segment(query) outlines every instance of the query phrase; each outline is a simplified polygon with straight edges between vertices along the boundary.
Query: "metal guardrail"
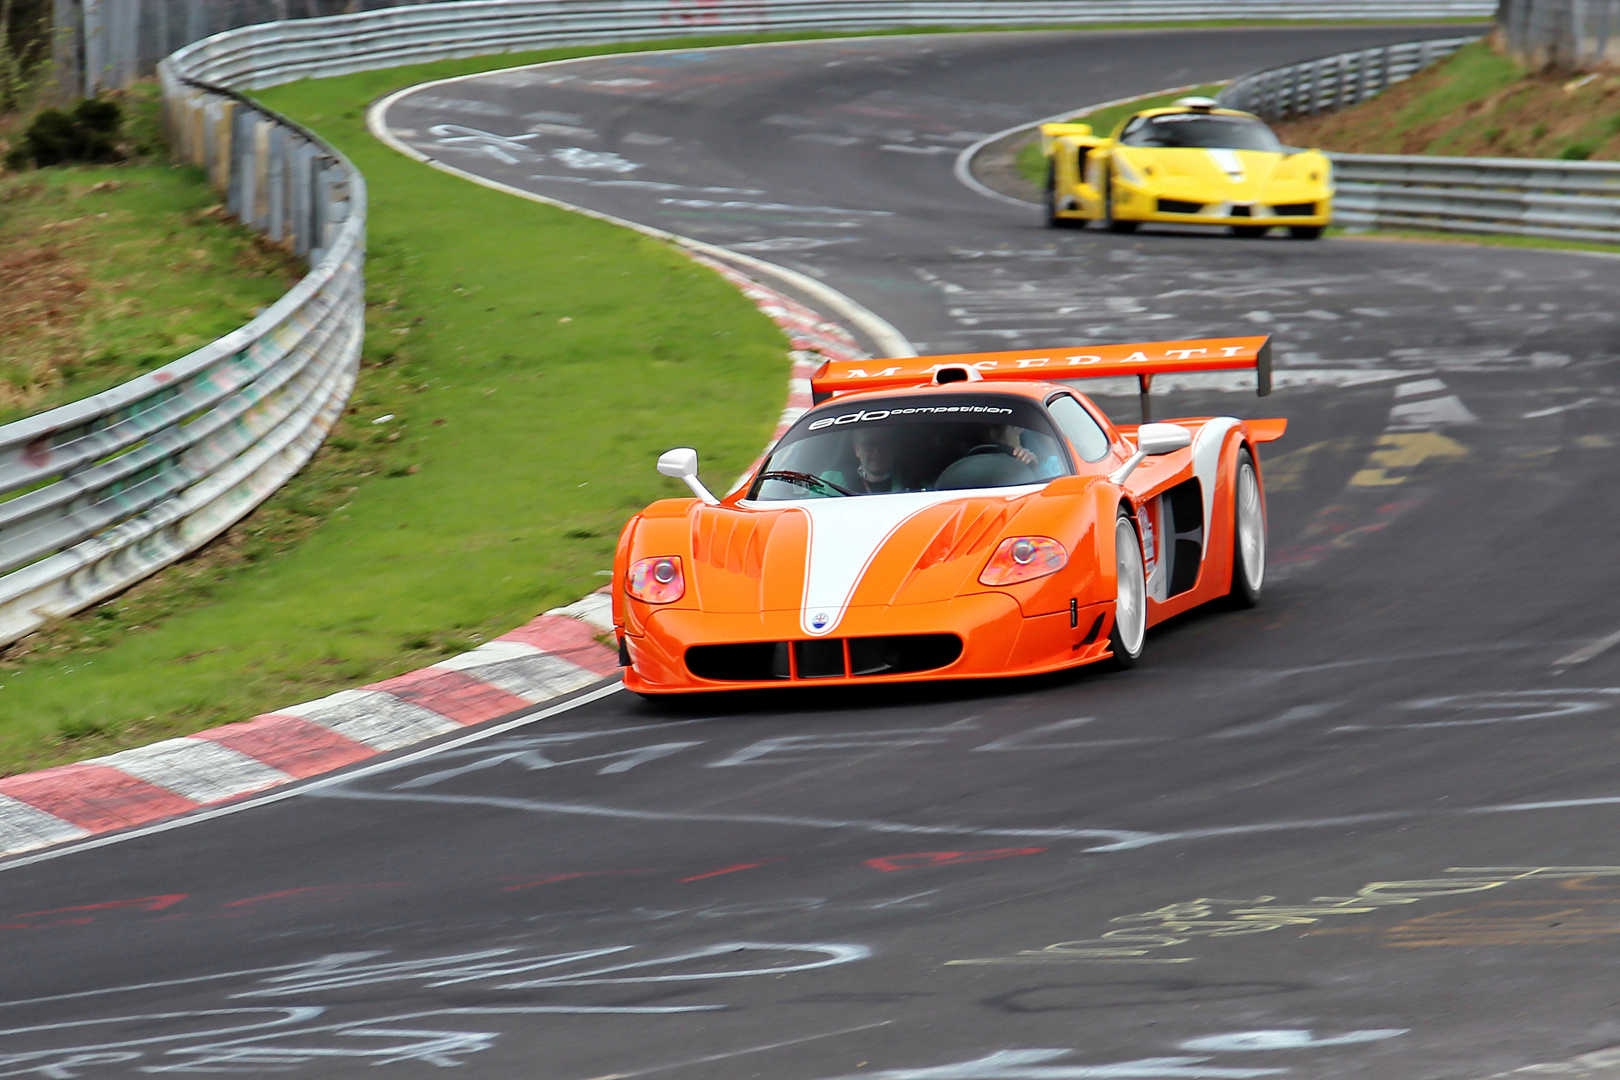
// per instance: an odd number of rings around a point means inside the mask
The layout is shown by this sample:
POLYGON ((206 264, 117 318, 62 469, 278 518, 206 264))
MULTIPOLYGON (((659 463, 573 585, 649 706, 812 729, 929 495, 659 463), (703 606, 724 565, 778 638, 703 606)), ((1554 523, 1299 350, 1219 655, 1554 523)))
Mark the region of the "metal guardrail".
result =
MULTIPOLYGON (((1472 158, 1330 153, 1335 172, 1334 224, 1514 235, 1612 243, 1620 242, 1620 163, 1496 158, 1472 158)), ((1311 115, 1359 103, 1481 38, 1461 37, 1392 45, 1330 56, 1248 75, 1232 82, 1216 96, 1221 103, 1275 120, 1311 115)), ((1543 0, 1567 5, 1571 0, 1543 0)))
POLYGON ((644 40, 686 34, 816 30, 850 30, 914 26, 1002 26, 1221 19, 1385 19, 1490 18, 1497 0, 936 0, 533 0, 467 0, 373 11, 377 0, 346 0, 352 15, 288 18, 331 10, 335 0, 97 0, 84 5, 78 28, 58 27, 70 39, 81 40, 86 91, 122 86, 151 69, 161 42, 172 48, 262 9, 285 21, 214 35, 217 46, 206 59, 218 80, 237 86, 265 86, 299 77, 336 74, 445 57, 507 52, 555 45, 644 40))
POLYGON ((1528 236, 1612 243, 1620 242, 1620 163, 1523 159, 1486 159, 1379 155, 1331 154, 1336 177, 1335 223, 1528 236))
POLYGON ((43 624, 117 593, 201 546, 253 509, 307 462, 341 412, 355 380, 363 329, 364 182, 340 153, 296 125, 220 88, 192 80, 184 63, 166 63, 162 72, 172 148, 177 156, 205 168, 238 219, 311 261, 310 273, 251 323, 185 357, 106 392, 0 428, 0 644, 12 642, 43 624))
POLYGON ((371 10, 428 0, 54 0, 53 63, 68 85, 81 86, 85 95, 127 87, 137 79, 153 75, 160 60, 184 46, 214 34, 252 24, 371 10))
POLYGON ((1216 96, 1223 106, 1250 112, 1272 121, 1320 113, 1360 103, 1481 38, 1476 35, 1403 43, 1338 54, 1284 67, 1252 73, 1234 80, 1216 96))

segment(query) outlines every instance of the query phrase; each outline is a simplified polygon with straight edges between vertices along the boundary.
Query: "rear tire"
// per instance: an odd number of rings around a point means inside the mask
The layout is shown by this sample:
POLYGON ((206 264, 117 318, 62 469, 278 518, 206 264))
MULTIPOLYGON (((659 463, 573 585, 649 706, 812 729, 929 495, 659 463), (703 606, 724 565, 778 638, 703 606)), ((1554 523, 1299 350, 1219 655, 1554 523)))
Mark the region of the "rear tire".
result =
POLYGON ((1233 552, 1232 582, 1229 597, 1234 605, 1241 608, 1250 608, 1258 605, 1264 580, 1266 559, 1266 521, 1257 472, 1250 451, 1245 447, 1239 453, 1234 475, 1233 552))
POLYGON ((1289 234, 1293 239, 1304 240, 1318 240, 1323 234, 1324 230, 1323 226, 1289 226, 1289 234))
POLYGON ((1266 226, 1240 225, 1229 226, 1231 234, 1235 237, 1252 239, 1264 237, 1270 229, 1266 226))
POLYGON ((1044 192, 1045 226, 1049 228, 1059 228, 1063 226, 1063 220, 1057 215, 1057 196, 1055 184, 1055 164, 1049 160, 1047 165, 1044 192))
POLYGON ((1116 600, 1113 620, 1108 639, 1111 655, 1104 663, 1114 670, 1130 669, 1141 655, 1145 638, 1147 593, 1142 545, 1135 525, 1122 506, 1116 516, 1115 531, 1116 553, 1116 600))
POLYGON ((1103 219, 1106 226, 1109 231, 1120 234, 1126 234, 1135 233, 1140 223, 1136 221, 1116 219, 1114 212, 1113 187, 1113 177, 1111 171, 1108 175, 1107 185, 1104 197, 1103 219))

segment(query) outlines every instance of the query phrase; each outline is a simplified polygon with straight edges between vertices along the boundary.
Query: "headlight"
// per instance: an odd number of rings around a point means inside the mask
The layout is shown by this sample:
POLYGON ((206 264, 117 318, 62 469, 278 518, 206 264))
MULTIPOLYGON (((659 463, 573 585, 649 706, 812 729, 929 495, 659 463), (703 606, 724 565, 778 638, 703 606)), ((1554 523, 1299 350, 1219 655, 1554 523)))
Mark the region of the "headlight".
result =
POLYGON ((1136 185, 1143 184, 1143 178, 1125 157, 1117 153, 1112 156, 1116 169, 1127 182, 1136 185))
POLYGON ((1067 551, 1058 541, 1044 537, 1014 537, 1003 540, 978 578, 982 584, 996 586, 1013 584, 1049 575, 1063 568, 1067 561, 1067 551))
POLYGON ((669 556, 641 559, 631 566, 626 581, 626 592, 632 597, 647 603, 657 604, 668 603, 680 599, 684 592, 684 579, 680 557, 669 556))

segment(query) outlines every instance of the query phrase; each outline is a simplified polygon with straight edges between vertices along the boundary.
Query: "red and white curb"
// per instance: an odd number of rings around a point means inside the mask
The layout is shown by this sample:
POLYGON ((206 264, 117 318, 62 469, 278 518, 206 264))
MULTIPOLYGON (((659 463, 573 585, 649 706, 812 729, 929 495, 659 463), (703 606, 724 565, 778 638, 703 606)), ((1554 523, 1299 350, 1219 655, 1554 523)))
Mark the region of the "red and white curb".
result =
POLYGON ((610 597, 599 592, 567 608, 556 609, 497 639, 423 669, 229 725, 92 760, 0 779, 0 855, 8 855, 145 823, 326 772, 442 734, 509 714, 584 688, 618 672, 617 656, 595 638, 611 630, 610 597))
MULTIPOLYGON (((596 638, 612 631, 610 595, 603 589, 563 608, 554 609, 489 643, 422 669, 225 726, 78 763, 0 779, 0 857, 140 825, 324 773, 463 728, 529 708, 585 688, 618 673, 617 655, 596 638)), ((722 263, 697 257, 737 287, 788 334, 794 351, 787 407, 771 440, 772 445, 811 404, 810 376, 824 359, 867 359, 848 332, 801 304, 722 263)))

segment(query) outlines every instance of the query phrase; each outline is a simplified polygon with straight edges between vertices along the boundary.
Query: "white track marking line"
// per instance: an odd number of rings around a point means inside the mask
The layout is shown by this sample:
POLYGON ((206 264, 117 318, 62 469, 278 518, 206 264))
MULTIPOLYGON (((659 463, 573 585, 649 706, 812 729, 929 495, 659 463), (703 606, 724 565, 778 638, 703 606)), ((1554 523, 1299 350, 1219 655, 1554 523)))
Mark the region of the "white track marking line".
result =
POLYGON ((1291 707, 1281 714, 1271 719, 1251 723, 1212 733, 1206 737, 1213 738, 1236 738, 1268 734, 1300 722, 1326 715, 1342 703, 1336 702, 1327 702, 1291 707))
POLYGON ((1566 668, 1584 663, 1591 660, 1612 648, 1620 644, 1620 630, 1577 649, 1556 660, 1552 666, 1556 673, 1561 673, 1566 668))
POLYGON ((959 182, 978 194, 1002 202, 1028 208, 1039 204, 1009 196, 989 188, 972 176, 970 164, 979 151, 1000 139, 1048 123, 1063 122, 1079 114, 1087 114, 1151 97, 1191 90, 1203 85, 1224 85, 1232 80, 1224 80, 1213 84, 1197 84, 1173 88, 1146 95, 1135 95, 1098 104, 1078 107, 1044 118, 1019 124, 986 136, 964 148, 954 162, 954 174, 959 182))
POLYGON ((533 812, 658 822, 701 822, 725 824, 747 824, 836 830, 849 829, 881 834, 925 835, 966 835, 1073 840, 1107 840, 1107 846, 1085 850, 1118 850, 1160 842, 1177 834, 1158 834, 1118 829, 1026 828, 985 827, 970 825, 927 825, 864 819, 837 819, 800 816, 645 810, 587 804, 552 802, 501 796, 406 794, 341 789, 322 793, 320 797, 369 801, 395 801, 484 806, 533 812))
POLYGON ((280 789, 241 802, 194 812, 159 822, 0 862, 0 872, 195 824, 313 792, 320 788, 397 768, 406 764, 489 738, 597 701, 623 689, 623 683, 616 681, 572 700, 475 731, 437 745, 351 770, 332 773, 297 787, 280 789))
MULTIPOLYGON (((625 53, 599 56, 577 57, 427 82, 396 91, 372 105, 367 111, 367 127, 372 135, 387 146, 412 159, 471 182, 527 200, 561 208, 625 227, 725 262, 731 262, 775 278, 808 295, 861 330, 888 357, 910 357, 918 354, 907 338, 884 319, 842 293, 798 271, 733 250, 539 194, 471 173, 430 158, 395 135, 386 122, 387 111, 396 101, 420 91, 495 74, 643 54, 625 53)), ((739 48, 765 47, 761 46, 735 46, 739 48)))
POLYGON ((708 1063, 800 1044, 807 1042, 868 1030, 888 1025, 893 1021, 885 1020, 830 1032, 806 1036, 729 1052, 712 1054, 697 1058, 630 1071, 604 1074, 590 1080, 631 1080, 631 1078, 708 1063))

